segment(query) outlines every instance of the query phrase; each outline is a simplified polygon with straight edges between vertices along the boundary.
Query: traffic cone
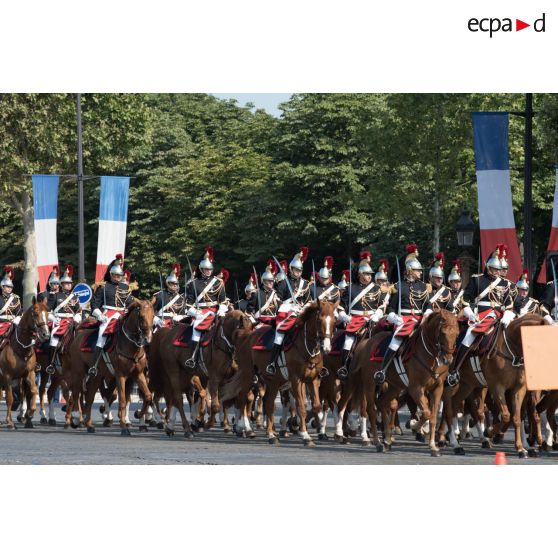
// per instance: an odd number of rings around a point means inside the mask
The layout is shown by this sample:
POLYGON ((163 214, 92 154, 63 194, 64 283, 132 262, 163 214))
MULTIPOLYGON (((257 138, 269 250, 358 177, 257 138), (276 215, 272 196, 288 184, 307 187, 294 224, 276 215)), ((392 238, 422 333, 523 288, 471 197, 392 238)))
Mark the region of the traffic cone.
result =
POLYGON ((506 465, 507 461, 505 452, 496 452, 494 463, 496 465, 506 465))

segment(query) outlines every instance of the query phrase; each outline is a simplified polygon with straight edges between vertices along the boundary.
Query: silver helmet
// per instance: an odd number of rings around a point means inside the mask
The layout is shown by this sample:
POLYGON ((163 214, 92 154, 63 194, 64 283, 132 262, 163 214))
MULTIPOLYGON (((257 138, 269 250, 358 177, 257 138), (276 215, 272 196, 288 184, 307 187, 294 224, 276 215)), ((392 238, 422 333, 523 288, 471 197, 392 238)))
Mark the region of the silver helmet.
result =
POLYGON ((59 268, 58 266, 54 266, 48 278, 48 283, 49 285, 56 284, 60 284, 59 272, 59 268))
POLYGON ((499 258, 499 250, 497 249, 498 250, 494 251, 486 263, 486 267, 488 268, 489 267, 497 270, 501 270, 502 268, 501 262, 499 258))
POLYGON ((387 259, 381 259, 379 265, 378 270, 375 275, 375 280, 376 282, 381 281, 388 281, 388 277, 386 272, 389 266, 389 263, 387 259))
POLYGON ((303 264, 307 258, 308 252, 308 247, 302 246, 299 251, 295 255, 289 264, 289 267, 302 271, 303 269, 303 264))
POLYGON ((246 294, 250 294, 256 291, 257 290, 256 286, 254 273, 253 272, 250 276, 249 281, 246 285, 244 290, 246 294))
POLYGON ((270 281, 274 281, 275 279, 276 264, 274 260, 270 259, 269 261, 268 259, 268 265, 266 266, 266 270, 262 273, 261 277, 262 281, 268 280, 270 281))
POLYGON ((73 281, 73 267, 71 264, 67 264, 63 275, 60 280, 60 283, 72 283, 73 281))
POLYGON ((200 261, 199 266, 200 269, 208 269, 213 271, 214 267, 213 268, 214 253, 213 248, 210 246, 206 246, 205 251, 204 258, 200 261))
POLYGON ((179 279, 180 275, 181 267, 179 263, 174 263, 172 267, 171 271, 166 278, 166 282, 167 284, 172 283, 179 283, 179 279))
POLYGON ((13 268, 10 266, 5 266, 4 269, 4 275, 1 281, 0 282, 0 286, 4 287, 4 286, 13 288, 13 284, 12 279, 13 281, 14 275, 13 268))
POLYGON ((450 273, 448 277, 448 281, 461 281, 462 279, 460 274, 461 268, 460 260, 456 260, 453 262, 453 266, 450 273))
POLYGON ((370 264, 372 256, 372 253, 368 251, 362 251, 359 255, 359 259, 360 261, 358 269, 358 273, 360 274, 364 273, 368 274, 372 274, 373 270, 370 264))
POLYGON ((275 277, 275 280, 277 283, 286 279, 287 275, 287 261, 285 260, 281 260, 280 262, 281 266, 277 273, 275 277))
POLYGON ((333 259, 331 256, 326 256, 324 259, 324 263, 322 268, 319 271, 319 277, 322 279, 328 279, 332 277, 333 259))
POLYGON ((517 280, 516 287, 519 289, 529 290, 529 279, 528 270, 524 268, 523 273, 518 281, 517 280))
POLYGON ((444 265, 444 254, 440 251, 436 256, 431 268, 430 267, 429 273, 430 277, 436 277, 444 279, 444 273, 443 269, 444 265))
POLYGON ((338 288, 343 290, 347 288, 348 284, 347 279, 349 278, 350 270, 344 270, 342 273, 341 279, 338 284, 337 283, 338 288))
POLYGON ((123 255, 121 254, 117 254, 109 270, 110 275, 111 274, 123 276, 124 272, 123 268, 124 262, 123 255))

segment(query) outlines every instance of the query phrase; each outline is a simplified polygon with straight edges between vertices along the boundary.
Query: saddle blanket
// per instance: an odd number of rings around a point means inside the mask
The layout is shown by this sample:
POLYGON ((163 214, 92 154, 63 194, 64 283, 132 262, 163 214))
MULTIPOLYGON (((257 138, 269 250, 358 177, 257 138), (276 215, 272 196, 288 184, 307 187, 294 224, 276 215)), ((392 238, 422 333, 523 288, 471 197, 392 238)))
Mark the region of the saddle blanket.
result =
MULTIPOLYGON (((186 348, 191 346, 192 342, 193 326, 185 324, 178 324, 175 328, 177 332, 174 338, 172 343, 174 346, 186 348)), ((200 340, 200 345, 204 347, 208 346, 214 334, 216 327, 204 332, 200 340)))
MULTIPOLYGON (((275 335, 275 330, 272 326, 264 325, 256 329, 258 335, 252 347, 253 350, 266 351, 271 351, 273 347, 273 343, 275 335)), ((298 328, 289 333, 285 338, 283 345, 283 352, 288 352, 294 343, 298 333, 298 328)))

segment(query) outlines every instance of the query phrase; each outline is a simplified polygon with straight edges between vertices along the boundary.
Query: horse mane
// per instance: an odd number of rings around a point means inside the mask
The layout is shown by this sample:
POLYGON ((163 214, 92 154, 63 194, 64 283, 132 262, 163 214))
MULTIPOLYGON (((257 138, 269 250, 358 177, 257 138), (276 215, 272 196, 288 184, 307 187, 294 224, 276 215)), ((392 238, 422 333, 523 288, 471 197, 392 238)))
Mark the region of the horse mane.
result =
POLYGON ((515 319, 511 321, 507 328, 507 330, 510 336, 518 335, 518 331, 521 327, 525 326, 529 326, 546 325, 546 322, 543 317, 538 314, 532 313, 528 313, 515 319))
POLYGON ((302 324, 308 321, 312 317, 316 315, 314 314, 318 311, 319 307, 317 302, 312 302, 305 307, 297 319, 297 323, 302 324))

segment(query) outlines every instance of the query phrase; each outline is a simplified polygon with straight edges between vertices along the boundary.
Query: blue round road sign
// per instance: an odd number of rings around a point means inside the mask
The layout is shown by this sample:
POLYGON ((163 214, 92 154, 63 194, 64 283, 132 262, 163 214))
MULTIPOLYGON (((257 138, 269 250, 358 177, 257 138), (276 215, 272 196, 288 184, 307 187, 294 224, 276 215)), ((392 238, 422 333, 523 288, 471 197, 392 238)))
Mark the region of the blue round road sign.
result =
POLYGON ((79 301, 82 306, 91 300, 92 296, 92 290, 90 286, 85 283, 79 283, 73 288, 73 293, 78 296, 79 301))

